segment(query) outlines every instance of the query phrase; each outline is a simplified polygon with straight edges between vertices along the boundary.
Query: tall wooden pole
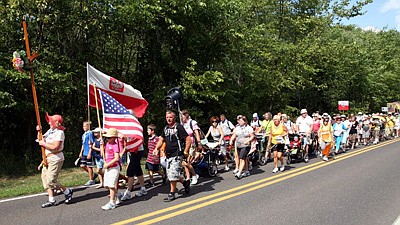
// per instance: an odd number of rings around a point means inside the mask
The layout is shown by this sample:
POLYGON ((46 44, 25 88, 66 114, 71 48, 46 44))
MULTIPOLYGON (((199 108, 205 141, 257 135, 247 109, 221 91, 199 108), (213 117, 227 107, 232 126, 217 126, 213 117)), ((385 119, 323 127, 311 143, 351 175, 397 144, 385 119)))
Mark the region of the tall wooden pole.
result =
MULTIPOLYGON (((96 108, 98 124, 99 128, 101 129, 100 116, 99 111, 98 101, 97 96, 97 90, 96 85, 97 84, 93 83, 94 89, 95 100, 96 104, 96 108)), ((102 142, 103 138, 102 133, 103 131, 101 130, 100 133, 100 137, 101 141, 100 148, 101 155, 105 160, 104 149, 104 144, 102 142)))
MULTIPOLYGON (((26 22, 23 16, 22 18, 22 24, 24 32, 24 36, 26 51, 27 57, 29 61, 29 70, 31 79, 31 83, 33 98, 36 116, 37 124, 40 128, 39 133, 39 140, 43 140, 42 129, 41 124, 39 111, 37 97, 34 79, 34 75, 32 67, 32 61, 36 58, 37 54, 35 52, 32 56, 30 50, 28 34, 26 22)), ((47 166, 47 163, 44 146, 41 147, 42 155, 42 165, 47 166)))

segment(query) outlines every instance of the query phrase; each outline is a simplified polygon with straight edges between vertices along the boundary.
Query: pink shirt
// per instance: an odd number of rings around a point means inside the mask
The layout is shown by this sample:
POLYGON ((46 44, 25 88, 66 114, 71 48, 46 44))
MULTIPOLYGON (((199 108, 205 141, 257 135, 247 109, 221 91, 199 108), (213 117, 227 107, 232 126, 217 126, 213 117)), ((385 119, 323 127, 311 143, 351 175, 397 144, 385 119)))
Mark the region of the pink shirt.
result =
POLYGON ((315 121, 314 119, 313 128, 313 132, 318 132, 320 128, 321 123, 320 120, 315 121))
MULTIPOLYGON (((106 163, 108 163, 112 161, 115 157, 115 153, 118 153, 119 155, 120 150, 118 145, 115 141, 115 143, 110 143, 108 141, 105 147, 105 159, 106 163)), ((115 163, 109 166, 109 168, 118 166, 118 162, 115 162, 115 163)))

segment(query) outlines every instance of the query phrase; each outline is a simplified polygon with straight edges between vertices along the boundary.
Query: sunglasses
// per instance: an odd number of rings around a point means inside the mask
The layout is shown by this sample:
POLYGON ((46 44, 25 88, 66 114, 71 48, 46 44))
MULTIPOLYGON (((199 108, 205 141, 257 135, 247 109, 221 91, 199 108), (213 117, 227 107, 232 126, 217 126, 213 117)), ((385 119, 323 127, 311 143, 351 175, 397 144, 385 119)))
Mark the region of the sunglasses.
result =
POLYGON ((212 121, 212 123, 217 123, 219 121, 212 121))

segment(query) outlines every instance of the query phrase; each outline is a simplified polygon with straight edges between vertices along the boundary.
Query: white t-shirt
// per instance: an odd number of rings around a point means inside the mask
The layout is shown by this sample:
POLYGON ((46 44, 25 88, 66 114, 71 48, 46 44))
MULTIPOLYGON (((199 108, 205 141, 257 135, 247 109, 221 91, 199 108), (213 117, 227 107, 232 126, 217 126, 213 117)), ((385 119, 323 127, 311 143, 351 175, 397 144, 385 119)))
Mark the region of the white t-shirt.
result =
POLYGON ((220 121, 219 124, 221 127, 225 136, 231 135, 232 132, 230 131, 236 127, 231 123, 231 122, 226 119, 224 121, 220 121))
POLYGON ((236 147, 241 148, 250 146, 250 143, 246 143, 248 144, 246 145, 243 143, 247 141, 246 140, 250 137, 250 133, 251 134, 254 132, 252 127, 247 125, 243 126, 237 126, 234 130, 234 132, 236 136, 236 147))
POLYGON ((313 119, 309 116, 308 115, 304 118, 303 116, 298 117, 296 121, 296 126, 299 126, 299 133, 304 133, 311 132, 311 125, 313 125, 313 119))
MULTIPOLYGON (((64 133, 62 130, 54 129, 49 129, 43 136, 44 139, 46 143, 51 144, 52 144, 57 141, 61 141, 58 151, 62 151, 64 147, 64 143, 65 137, 64 133)), ((55 154, 54 155, 47 158, 47 161, 62 161, 64 160, 64 156, 62 152, 55 154)), ((45 152, 46 156, 47 156, 51 153, 53 153, 50 150, 46 149, 45 152)))

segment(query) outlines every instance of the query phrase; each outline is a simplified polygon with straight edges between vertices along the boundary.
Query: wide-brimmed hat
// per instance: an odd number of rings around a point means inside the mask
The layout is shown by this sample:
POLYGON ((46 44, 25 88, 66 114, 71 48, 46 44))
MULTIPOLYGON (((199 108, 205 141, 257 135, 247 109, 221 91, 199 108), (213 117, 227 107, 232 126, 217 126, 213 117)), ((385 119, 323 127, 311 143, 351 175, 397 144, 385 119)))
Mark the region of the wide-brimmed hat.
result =
POLYGON ((99 133, 103 130, 102 129, 98 127, 96 128, 91 132, 95 133, 99 133))
POLYGON ((109 128, 111 129, 108 129, 106 134, 102 135, 105 137, 118 137, 118 130, 114 128, 109 128))
POLYGON ((50 116, 46 111, 46 115, 45 117, 47 122, 51 124, 54 128, 55 127, 60 130, 65 130, 65 126, 64 128, 61 124, 63 123, 63 119, 61 115, 56 114, 52 116, 50 116))
POLYGON ((307 113, 307 110, 305 109, 301 109, 300 115, 301 114, 307 113))

